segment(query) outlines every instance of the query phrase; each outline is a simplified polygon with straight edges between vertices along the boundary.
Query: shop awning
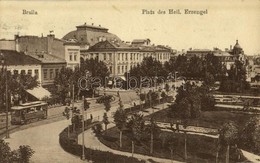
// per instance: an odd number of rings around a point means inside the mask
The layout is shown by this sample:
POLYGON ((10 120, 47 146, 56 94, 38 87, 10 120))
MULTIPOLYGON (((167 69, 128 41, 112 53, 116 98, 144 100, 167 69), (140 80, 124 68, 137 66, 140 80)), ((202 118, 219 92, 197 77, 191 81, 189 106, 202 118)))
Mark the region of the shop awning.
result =
POLYGON ((27 92, 38 99, 41 100, 45 97, 50 97, 51 95, 51 93, 47 90, 42 87, 34 87, 36 88, 26 90, 26 92, 27 92))

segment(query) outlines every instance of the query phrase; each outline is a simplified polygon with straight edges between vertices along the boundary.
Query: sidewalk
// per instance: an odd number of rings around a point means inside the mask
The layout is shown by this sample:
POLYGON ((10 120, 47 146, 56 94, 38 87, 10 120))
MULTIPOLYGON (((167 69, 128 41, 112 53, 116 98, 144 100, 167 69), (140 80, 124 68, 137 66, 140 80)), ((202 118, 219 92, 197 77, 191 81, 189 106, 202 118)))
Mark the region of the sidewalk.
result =
MULTIPOLYGON (((214 106, 219 107, 227 108, 238 109, 242 109, 245 107, 241 105, 235 105, 221 104, 217 104, 214 106)), ((260 111, 260 107, 255 107, 251 106, 253 107, 250 106, 250 108, 260 111)))
MULTIPOLYGON (((113 153, 130 157, 132 157, 132 153, 128 152, 118 151, 119 150, 114 150, 106 146, 100 142, 94 134, 91 129, 84 131, 84 133, 85 147, 93 149, 95 149, 103 151, 108 151, 113 153)), ((162 163, 173 163, 171 162, 177 163, 181 163, 178 161, 173 160, 154 157, 134 153, 134 157, 138 159, 146 160, 147 162, 151 162, 148 160, 151 160, 162 163)), ((118 107, 119 106, 115 106, 114 105, 108 113, 110 123, 111 122, 107 127, 108 129, 114 127, 115 125, 113 122, 113 120, 112 113, 115 112, 118 107)), ((147 112, 142 112, 144 116, 160 110, 163 108, 163 104, 161 104, 155 107, 159 108, 161 109, 154 109, 154 112, 152 108, 150 108, 146 109, 147 112)), ((78 144, 82 144, 82 133, 78 135, 78 144)), ((103 111, 102 113, 104 113, 103 111)), ((103 127, 104 129, 104 126, 103 127)))
POLYGON ((241 150, 243 154, 246 158, 248 160, 254 163, 259 162, 260 162, 260 156, 256 155, 252 153, 250 153, 246 151, 241 149, 241 150))
MULTIPOLYGON (((122 155, 130 157, 132 157, 132 153, 115 150, 112 149, 106 146, 100 142, 91 130, 87 130, 86 132, 85 130, 84 137, 86 141, 85 142, 85 147, 97 150, 106 151, 111 152, 115 154, 122 155)), ((145 160, 148 162, 153 162, 153 161, 162 163, 181 163, 178 161, 160 158, 148 156, 147 155, 143 155, 134 153, 134 157, 138 159, 145 160), (148 161, 150 160, 154 160, 152 161, 148 161)), ((82 135, 81 133, 78 137, 79 142, 77 143, 82 144, 82 135)), ((115 125, 109 125, 108 128, 110 128, 114 126, 115 125)))
MULTIPOLYGON (((214 129, 202 127, 192 126, 188 126, 185 128, 184 129, 183 125, 179 125, 179 131, 185 131, 191 133, 198 133, 212 135, 211 133, 216 133, 215 135, 217 135, 218 131, 217 129, 214 129)), ((156 124, 161 128, 166 129, 172 131, 171 128, 171 127, 170 123, 157 122, 156 124)), ((173 124, 172 128, 175 130, 176 130, 176 124, 173 124)), ((146 120, 145 124, 149 124, 151 122, 147 121, 146 120)))

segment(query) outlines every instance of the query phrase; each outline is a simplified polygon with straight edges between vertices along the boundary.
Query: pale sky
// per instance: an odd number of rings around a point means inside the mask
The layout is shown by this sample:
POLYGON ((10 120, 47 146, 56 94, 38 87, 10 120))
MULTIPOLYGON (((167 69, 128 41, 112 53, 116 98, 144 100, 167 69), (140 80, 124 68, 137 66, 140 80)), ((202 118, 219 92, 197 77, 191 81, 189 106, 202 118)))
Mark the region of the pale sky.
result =
POLYGON ((237 38, 246 55, 260 54, 260 0, 220 0, 213 2, 204 0, 196 1, 169 1, 165 0, 157 1, 152 0, 148 1, 105 1, 101 0, 97 1, 75 1, 70 1, 0 1, 0 38, 13 39, 15 34, 26 35, 34 35, 41 36, 42 32, 45 37, 52 29, 57 38, 61 38, 70 31, 75 30, 77 25, 88 24, 100 25, 109 29, 109 32, 115 34, 124 41, 131 41, 134 39, 150 38, 151 42, 155 44, 168 45, 177 50, 193 48, 201 48, 210 49, 217 47, 223 50, 230 47, 230 45, 234 46, 237 38), (195 10, 208 10, 208 15, 190 15, 184 14, 184 9, 195 10), (38 15, 26 15, 22 14, 24 9, 37 11, 38 15), (181 15, 168 14, 168 9, 180 9, 181 15), (156 14, 142 14, 142 9, 153 10, 156 14), (156 13, 159 10, 165 10, 167 14, 161 15, 156 13))

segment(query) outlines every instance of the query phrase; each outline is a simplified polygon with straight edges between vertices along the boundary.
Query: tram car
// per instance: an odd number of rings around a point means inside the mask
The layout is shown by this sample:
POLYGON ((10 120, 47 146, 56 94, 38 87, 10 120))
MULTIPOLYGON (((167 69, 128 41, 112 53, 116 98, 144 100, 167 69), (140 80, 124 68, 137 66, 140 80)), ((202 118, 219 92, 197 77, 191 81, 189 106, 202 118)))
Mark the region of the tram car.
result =
POLYGON ((11 107, 11 112, 12 110, 11 117, 11 124, 26 124, 36 120, 45 119, 47 118, 48 114, 48 105, 46 102, 40 101, 34 101, 36 102, 31 102, 18 105, 20 106, 15 106, 11 107))

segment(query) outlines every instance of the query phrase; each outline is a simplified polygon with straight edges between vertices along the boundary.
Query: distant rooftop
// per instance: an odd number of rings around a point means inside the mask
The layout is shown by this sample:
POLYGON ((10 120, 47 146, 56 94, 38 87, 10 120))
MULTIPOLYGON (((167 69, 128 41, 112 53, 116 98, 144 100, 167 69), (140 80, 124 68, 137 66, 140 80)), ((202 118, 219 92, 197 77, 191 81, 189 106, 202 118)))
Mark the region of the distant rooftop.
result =
POLYGON ((88 25, 85 22, 85 24, 77 26, 75 27, 78 29, 71 31, 64 36, 63 39, 64 40, 76 39, 80 44, 92 46, 101 41, 107 40, 121 42, 121 39, 117 36, 114 34, 108 32, 108 29, 100 26, 88 25))
POLYGON ((52 55, 44 53, 42 54, 39 53, 39 54, 28 55, 31 56, 33 58, 38 60, 42 63, 55 63, 62 64, 64 63, 65 65, 66 61, 62 59, 52 55))
POLYGON ((198 52, 196 51, 204 52, 213 51, 209 49, 192 49, 187 51, 191 51, 198 52))
POLYGON ((76 26, 76 28, 91 28, 95 29, 108 30, 107 28, 101 27, 101 25, 97 26, 94 26, 94 24, 90 25, 88 25, 85 23, 82 25, 76 26))
POLYGON ((39 64, 42 63, 38 60, 30 56, 23 54, 25 53, 15 51, 13 50, 0 50, 0 54, 4 54, 3 55, 6 61, 7 66, 8 65, 28 65, 39 64))

